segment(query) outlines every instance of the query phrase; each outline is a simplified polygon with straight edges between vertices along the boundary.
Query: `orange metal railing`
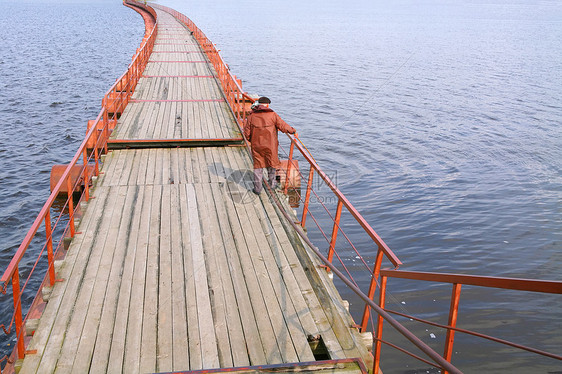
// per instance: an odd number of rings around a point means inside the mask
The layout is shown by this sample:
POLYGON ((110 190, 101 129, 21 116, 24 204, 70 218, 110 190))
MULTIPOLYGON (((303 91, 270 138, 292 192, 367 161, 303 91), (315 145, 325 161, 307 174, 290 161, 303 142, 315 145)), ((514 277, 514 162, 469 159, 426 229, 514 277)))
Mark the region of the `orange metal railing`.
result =
MULTIPOLYGON (((15 326, 17 344, 8 365, 14 362, 13 360, 24 357, 26 353, 25 346, 25 319, 22 313, 22 295, 38 264, 46 251, 47 255, 47 272, 43 285, 52 286, 57 281, 54 262, 64 241, 64 237, 73 237, 76 233, 76 207, 83 201, 87 202, 90 198, 90 186, 94 177, 99 175, 101 153, 107 153, 107 142, 111 130, 127 104, 146 65, 151 54, 157 33, 156 14, 153 9, 142 4, 126 1, 125 5, 137 10, 145 18, 146 32, 142 42, 126 72, 117 80, 104 96, 101 110, 70 163, 67 167, 42 208, 0 279, 1 292, 6 294, 8 286, 11 283, 14 311, 9 326, 0 325, 6 334, 10 334, 15 326), (20 284, 20 265, 31 243, 41 228, 45 231, 44 243, 23 285, 20 284), (68 191, 67 199, 53 225, 51 217, 51 210, 57 198, 64 190, 68 191), (81 167, 78 177, 73 178, 70 171, 76 166, 81 167), (54 247, 54 236, 56 232, 62 232, 58 245, 54 247), (68 215, 67 227, 61 227, 66 211, 68 215)), ((30 310, 42 302, 40 297, 35 297, 30 310)), ((0 362, 7 360, 6 356, 0 362)))
MULTIPOLYGON (((434 326, 446 329, 446 336, 443 356, 447 361, 451 361, 455 336, 456 332, 467 334, 495 342, 524 351, 562 361, 562 355, 544 351, 480 333, 456 327, 461 290, 462 285, 541 293, 562 294, 562 281, 552 281, 512 278, 479 276, 470 275, 388 270, 381 270, 381 277, 379 299, 379 307, 384 308, 388 278, 396 278, 452 284, 452 291, 447 325, 438 324, 396 311, 385 309, 389 313, 434 326)), ((383 319, 378 315, 375 339, 375 369, 379 369, 381 347, 382 343, 401 349, 383 340, 382 336, 383 324, 383 319)))

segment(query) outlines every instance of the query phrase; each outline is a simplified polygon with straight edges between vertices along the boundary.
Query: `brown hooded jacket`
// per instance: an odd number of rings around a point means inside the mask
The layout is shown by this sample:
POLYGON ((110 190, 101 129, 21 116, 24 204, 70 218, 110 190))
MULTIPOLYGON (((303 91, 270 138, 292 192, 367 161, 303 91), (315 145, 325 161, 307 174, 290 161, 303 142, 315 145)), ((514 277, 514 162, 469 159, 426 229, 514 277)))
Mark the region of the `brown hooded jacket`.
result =
POLYGON ((251 147, 254 164, 254 169, 260 168, 271 167, 277 168, 279 166, 278 151, 278 141, 277 130, 294 135, 295 129, 282 120, 279 115, 272 110, 265 106, 259 105, 248 117, 246 125, 244 129, 244 134, 248 141, 251 142, 251 147))

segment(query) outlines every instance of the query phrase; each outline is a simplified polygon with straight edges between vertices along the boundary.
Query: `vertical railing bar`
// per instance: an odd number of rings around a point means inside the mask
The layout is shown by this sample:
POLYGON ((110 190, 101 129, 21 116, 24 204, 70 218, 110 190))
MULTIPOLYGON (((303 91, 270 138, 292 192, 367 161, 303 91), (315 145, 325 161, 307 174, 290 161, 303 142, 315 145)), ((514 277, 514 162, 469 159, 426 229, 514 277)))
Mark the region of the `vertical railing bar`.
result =
POLYGON ((339 229, 339 224, 340 222, 343 203, 341 199, 338 199, 338 202, 336 210, 336 214, 334 218, 334 223, 330 244, 328 255, 328 260, 331 264, 332 263, 335 247, 339 229))
MULTIPOLYGON (((458 283, 453 284, 451 299, 448 321, 448 326, 452 327, 452 328, 456 327, 461 288, 462 284, 458 283)), ((447 331, 445 344, 444 355, 443 357, 449 362, 451 362, 452 353, 454 341, 455 330, 448 328, 447 331)), ((442 370, 443 374, 449 373, 446 370, 442 370)))
MULTIPOLYGON (((104 152, 106 155, 108 151, 107 146, 107 140, 106 142, 107 137, 108 115, 108 96, 111 96, 111 91, 107 96, 103 98, 102 103, 104 108, 103 115, 103 131, 102 142, 104 150, 104 152)), ((115 108, 115 100, 113 100, 113 105, 115 108)))
POLYGON ((308 210, 310 198, 313 179, 314 173, 314 168, 310 165, 308 181, 307 182, 307 187, 303 209, 301 223, 301 227, 305 228, 305 226, 308 210))
POLYGON ((68 201, 68 205, 70 221, 70 231, 71 237, 74 237, 75 233, 74 216, 73 195, 73 187, 71 181, 71 173, 69 173, 67 180, 68 201))
MULTIPOLYGON (((99 121, 94 125, 96 126, 96 130, 94 131, 95 137, 94 156, 95 162, 95 166, 94 171, 96 176, 100 175, 99 174, 99 155, 98 150, 99 144, 99 132, 97 128, 99 121)), ((101 109, 105 111, 105 108, 101 109)))
MULTIPOLYGON (((382 250, 379 245, 376 257, 372 275, 369 287, 368 294, 369 299, 373 300, 376 291, 377 279, 379 278, 381 265, 382 265, 382 261, 384 256, 384 252, 382 250)), ((367 305, 365 305, 364 313, 362 318, 361 327, 361 332, 365 332, 367 330, 367 326, 370 314, 370 307, 367 305)))
MULTIPOLYGON (((285 180, 284 193, 287 194, 289 186, 290 177, 290 173, 293 161, 293 156, 295 144, 296 140, 290 137, 289 137, 291 140, 291 144, 289 153, 289 157, 285 176, 285 180)), ((297 137, 296 133, 295 135, 295 139, 297 137)))
POLYGON ((53 250, 52 239, 52 231, 51 222, 50 209, 48 209, 45 216, 45 225, 46 229, 47 247, 48 263, 49 285, 53 286, 55 282, 54 256, 53 250))
POLYGON ((20 285, 19 270, 19 266, 17 266, 12 276, 12 286, 15 315, 16 338, 17 340, 17 355, 20 359, 24 357, 25 353, 24 338, 22 334, 23 330, 23 320, 22 316, 21 295, 20 285))
POLYGON ((83 162, 84 168, 83 175, 85 191, 84 190, 85 202, 89 201, 89 183, 88 164, 87 147, 84 147, 83 156, 83 162))
MULTIPOLYGON (((377 326, 375 335, 375 339, 374 362, 373 373, 378 374, 380 366, 380 361, 382 342, 381 344, 382 336, 383 324, 384 320, 380 313, 377 317, 377 326)), ((379 304, 380 308, 384 309, 385 305, 385 297, 387 281, 387 277, 382 275, 381 279, 379 300, 379 304)))

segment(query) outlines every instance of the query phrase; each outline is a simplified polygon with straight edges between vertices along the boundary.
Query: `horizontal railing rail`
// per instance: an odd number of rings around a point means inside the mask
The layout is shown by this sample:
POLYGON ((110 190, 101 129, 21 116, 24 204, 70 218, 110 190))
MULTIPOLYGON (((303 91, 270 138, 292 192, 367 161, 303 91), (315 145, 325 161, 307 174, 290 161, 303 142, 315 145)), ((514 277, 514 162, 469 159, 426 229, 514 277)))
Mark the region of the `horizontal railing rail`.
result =
MULTIPOLYGON (((66 236, 73 238, 76 233, 75 221, 80 202, 90 200, 90 187, 94 177, 98 177, 101 160, 101 154, 107 152, 107 142, 112 128, 127 104, 146 65, 151 54, 157 33, 156 14, 152 7, 127 0, 124 4, 138 11, 145 20, 145 35, 127 70, 112 86, 103 97, 100 111, 72 159, 60 177, 7 267, 0 279, 0 287, 3 294, 7 294, 7 288, 11 283, 14 308, 11 320, 8 326, 0 325, 6 334, 11 334, 14 326, 16 333, 16 346, 10 360, 5 357, 0 361, 8 361, 7 365, 13 364, 13 359, 25 357, 25 319, 22 312, 22 296, 30 279, 46 250, 47 254, 47 272, 43 285, 52 286, 57 282, 54 261, 66 236), (20 283, 20 266, 32 242, 42 227, 45 233, 44 243, 22 287, 20 283), (68 196, 53 226, 50 212, 58 198, 64 191, 68 196), (54 232, 62 232, 56 249, 54 245, 54 232), (66 227, 59 227, 65 214, 69 215, 66 227), (80 168, 79 176, 72 176, 72 170, 76 167, 80 168), (74 196, 78 190, 79 197, 74 196)), ((34 302, 39 300, 40 287, 34 302)))
MULTIPOLYGON (((384 308, 386 312, 447 330, 443 357, 450 362, 452 355, 456 332, 462 333, 491 341, 524 351, 562 361, 562 355, 538 349, 477 332, 456 327, 459 311, 460 294, 462 286, 473 286, 516 291, 553 294, 562 294, 562 281, 540 280, 517 278, 498 277, 442 273, 408 271, 384 269, 381 273, 381 285, 379 301, 379 307, 384 308), (384 304, 388 278, 403 279, 452 284, 452 292, 447 325, 440 324, 425 320, 408 314, 386 309, 384 304)), ((393 346, 382 339, 383 320, 379 315, 375 339, 375 368, 380 364, 380 348, 381 342, 393 346)))

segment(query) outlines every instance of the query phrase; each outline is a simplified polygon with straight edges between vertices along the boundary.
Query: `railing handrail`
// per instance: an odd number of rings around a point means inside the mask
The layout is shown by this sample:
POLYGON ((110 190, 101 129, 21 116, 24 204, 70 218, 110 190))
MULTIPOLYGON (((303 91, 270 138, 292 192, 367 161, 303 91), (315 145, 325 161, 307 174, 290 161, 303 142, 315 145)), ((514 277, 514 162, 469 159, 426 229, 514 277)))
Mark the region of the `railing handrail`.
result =
POLYGON ((288 222, 320 260, 324 262, 329 269, 350 289, 371 308, 375 310, 378 314, 394 327, 398 332, 411 342, 441 367, 451 373, 461 373, 461 371, 437 353, 430 347, 395 319, 387 312, 376 304, 371 298, 363 292, 334 265, 328 260, 310 240, 307 235, 303 232, 302 228, 293 221, 281 204, 275 194, 271 194, 276 204, 288 222))
POLYGON ((385 254, 395 267, 399 267, 402 263, 401 261, 388 246, 384 241, 368 223, 360 213, 346 197, 336 186, 321 168, 307 150, 298 142, 294 136, 287 134, 287 135, 291 141, 309 163, 317 172, 322 179, 343 204, 354 218, 371 238, 385 254))
MULTIPOLYGON (((49 196, 25 237, 13 257, 0 279, 4 291, 11 279, 15 270, 18 266, 21 259, 25 253, 31 242, 46 216, 47 212, 52 206, 55 200, 59 194, 63 186, 70 174, 72 166, 76 165, 83 153, 88 139, 92 136, 94 131, 97 131, 96 126, 92 126, 78 149, 78 150, 68 166, 64 171, 55 187, 49 196)), ((96 119, 96 124, 98 123, 103 114, 103 107, 96 119)))
POLYGON ((425 281, 431 281, 443 283, 457 284, 495 288, 545 293, 562 294, 562 281, 543 280, 519 278, 498 277, 447 273, 424 272, 383 269, 380 275, 395 278, 407 279, 425 281))

